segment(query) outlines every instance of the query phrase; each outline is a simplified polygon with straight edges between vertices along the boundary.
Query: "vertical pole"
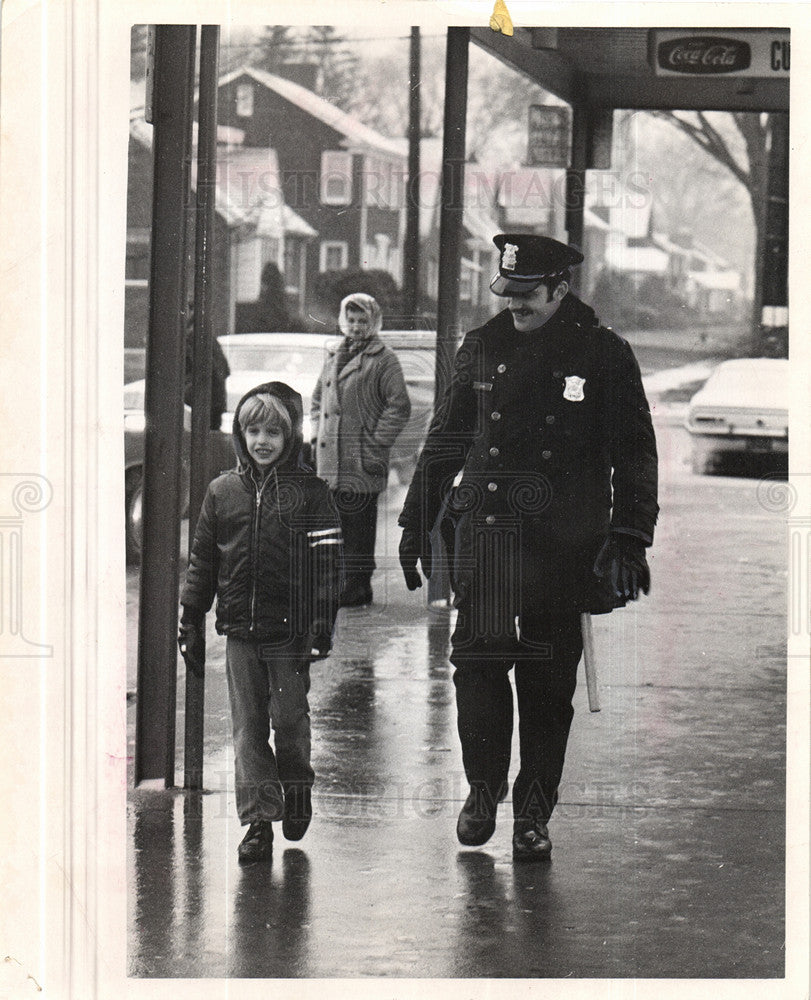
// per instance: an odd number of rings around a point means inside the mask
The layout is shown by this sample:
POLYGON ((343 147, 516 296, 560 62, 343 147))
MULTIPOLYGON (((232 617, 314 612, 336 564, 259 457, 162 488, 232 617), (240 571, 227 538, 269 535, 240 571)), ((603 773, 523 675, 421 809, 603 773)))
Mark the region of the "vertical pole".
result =
MULTIPOLYGON (((189 519, 189 553, 208 482, 210 442, 212 363, 212 330, 214 219, 216 190, 216 156, 219 25, 205 25, 201 28, 196 201, 193 370, 189 519)), ((201 789, 203 785, 204 679, 187 670, 185 693, 184 785, 188 789, 201 789)))
POLYGON ((446 66, 439 246, 439 280, 437 314, 437 359, 435 401, 437 405, 442 400, 449 376, 454 351, 459 333, 459 297, 464 199, 464 168, 466 149, 466 117, 467 105, 469 29, 465 27, 449 27, 447 35, 446 66))
POLYGON ((188 182, 184 159, 191 132, 191 96, 188 69, 195 56, 195 27, 166 25, 156 29, 153 161, 153 193, 149 323, 147 344, 145 405, 146 417, 143 505, 143 534, 140 591, 135 760, 135 782, 162 779, 168 788, 174 783, 174 758, 177 650, 177 595, 180 534, 184 343, 184 207, 188 182))
MULTIPOLYGON (((447 35, 442 176, 439 245, 439 281, 437 313, 435 408, 439 406, 449 381, 453 356, 459 333, 459 297, 464 201, 464 169, 466 150, 466 120, 468 81, 469 27, 449 27, 447 35)), ((429 582, 428 602, 447 600, 449 589, 444 557, 435 560, 436 568, 429 582)), ((434 534, 434 551, 438 554, 442 551, 441 540, 434 534)))
POLYGON ((769 120, 771 136, 771 143, 769 151, 764 241, 760 352, 772 356, 788 356, 788 270, 789 180, 789 115, 785 113, 772 113, 769 120))
POLYGON ((412 26, 410 44, 409 103, 408 146, 408 175, 406 209, 406 228, 404 245, 403 294, 404 310, 411 326, 415 327, 419 308, 419 288, 420 266, 419 242, 421 105, 421 51, 419 26, 412 26))
MULTIPOLYGON (((585 186, 589 127, 588 112, 585 107, 575 105, 572 110, 572 145, 570 165, 566 172, 566 202, 565 221, 568 243, 582 249, 584 236, 585 186)), ((572 285, 577 289, 581 276, 577 268, 572 273, 572 285)))

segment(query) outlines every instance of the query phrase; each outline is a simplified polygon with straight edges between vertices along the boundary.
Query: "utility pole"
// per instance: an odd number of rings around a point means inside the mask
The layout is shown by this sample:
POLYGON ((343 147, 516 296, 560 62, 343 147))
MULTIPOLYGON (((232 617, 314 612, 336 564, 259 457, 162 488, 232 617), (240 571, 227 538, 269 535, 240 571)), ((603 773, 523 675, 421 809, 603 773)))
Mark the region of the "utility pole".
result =
POLYGON ((406 190, 406 227, 404 244, 403 297, 404 311, 412 328, 416 328, 419 309, 420 255, 419 234, 420 188, 421 89, 421 43, 419 26, 412 26, 410 41, 409 100, 408 150, 408 176, 406 190))
POLYGON ((192 78, 196 38, 195 25, 160 25, 155 28, 152 104, 153 142, 153 199, 145 401, 146 420, 143 499, 143 534, 140 588, 135 763, 134 782, 162 781, 167 788, 174 784, 177 647, 177 602, 179 567, 184 362, 185 358, 185 206, 190 185, 186 160, 192 132, 192 78))
MULTIPOLYGON (((214 225, 216 190, 217 89, 218 77, 219 25, 205 25, 201 27, 195 236, 195 255, 192 410, 189 519, 189 554, 209 478, 212 368, 212 328, 214 225)), ((203 763, 204 679, 187 670, 185 696, 184 788, 200 790, 203 786, 203 763)))
MULTIPOLYGON (((435 412, 441 402, 450 379, 451 368, 459 333, 459 299, 463 228, 469 43, 470 29, 466 27, 449 27, 447 36, 439 249, 439 287, 438 291, 435 396, 435 412)), ((428 598, 430 603, 448 601, 449 585, 443 546, 438 531, 433 534, 434 559, 434 571, 429 581, 428 598)))

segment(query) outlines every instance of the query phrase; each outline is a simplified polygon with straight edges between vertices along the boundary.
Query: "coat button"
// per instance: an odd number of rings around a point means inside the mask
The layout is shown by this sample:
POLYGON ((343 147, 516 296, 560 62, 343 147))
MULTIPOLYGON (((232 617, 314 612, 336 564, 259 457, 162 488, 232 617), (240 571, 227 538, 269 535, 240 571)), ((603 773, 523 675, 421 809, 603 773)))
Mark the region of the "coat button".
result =
POLYGON ((547 460, 551 458, 552 452, 548 450, 544 450, 543 452, 542 450, 542 458, 546 460, 547 460))
POLYGON ((557 379, 563 378, 563 372, 559 370, 555 370, 554 372, 553 370, 553 376, 556 380, 557 379))
POLYGON ((498 365, 497 369, 498 373, 502 373, 506 372, 507 368, 505 364, 504 365, 503 363, 498 365))
POLYGON ((488 490, 492 492, 495 492, 498 488, 497 484, 495 482, 492 482, 488 483, 488 490))
POLYGON ((545 419, 546 424, 550 425, 555 423, 555 416, 553 415, 547 415, 545 419))
POLYGON ((497 411, 493 411, 491 414, 491 418, 493 421, 497 421, 501 419, 501 414, 497 411))
POLYGON ((489 453, 491 457, 498 457, 500 453, 499 448, 494 446, 489 449, 489 453))
POLYGON ((326 442, 325 441, 321 441, 320 443, 320 447, 322 447, 322 448, 326 446, 326 442))
POLYGON ((491 525, 495 523, 496 519, 494 515, 487 515, 485 519, 486 523, 489 525, 491 525))

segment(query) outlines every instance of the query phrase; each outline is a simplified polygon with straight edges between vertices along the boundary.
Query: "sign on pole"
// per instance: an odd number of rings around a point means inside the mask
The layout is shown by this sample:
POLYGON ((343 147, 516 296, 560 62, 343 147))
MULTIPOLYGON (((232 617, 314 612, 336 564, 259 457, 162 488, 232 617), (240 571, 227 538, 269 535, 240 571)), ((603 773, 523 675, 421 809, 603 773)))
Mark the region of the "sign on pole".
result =
POLYGON ((529 117, 527 166, 536 166, 564 168, 569 167, 571 143, 571 110, 568 106, 548 105, 530 105, 529 110, 529 117))

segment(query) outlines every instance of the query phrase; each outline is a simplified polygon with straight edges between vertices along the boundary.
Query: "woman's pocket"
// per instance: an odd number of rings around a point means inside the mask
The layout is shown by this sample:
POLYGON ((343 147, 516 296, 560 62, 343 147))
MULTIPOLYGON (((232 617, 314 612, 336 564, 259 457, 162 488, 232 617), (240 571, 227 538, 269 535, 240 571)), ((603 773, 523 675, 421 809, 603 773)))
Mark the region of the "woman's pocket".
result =
POLYGON ((377 444, 370 438, 364 435, 361 440, 361 463, 363 469, 367 474, 386 478, 388 470, 388 462, 389 448, 377 444))

